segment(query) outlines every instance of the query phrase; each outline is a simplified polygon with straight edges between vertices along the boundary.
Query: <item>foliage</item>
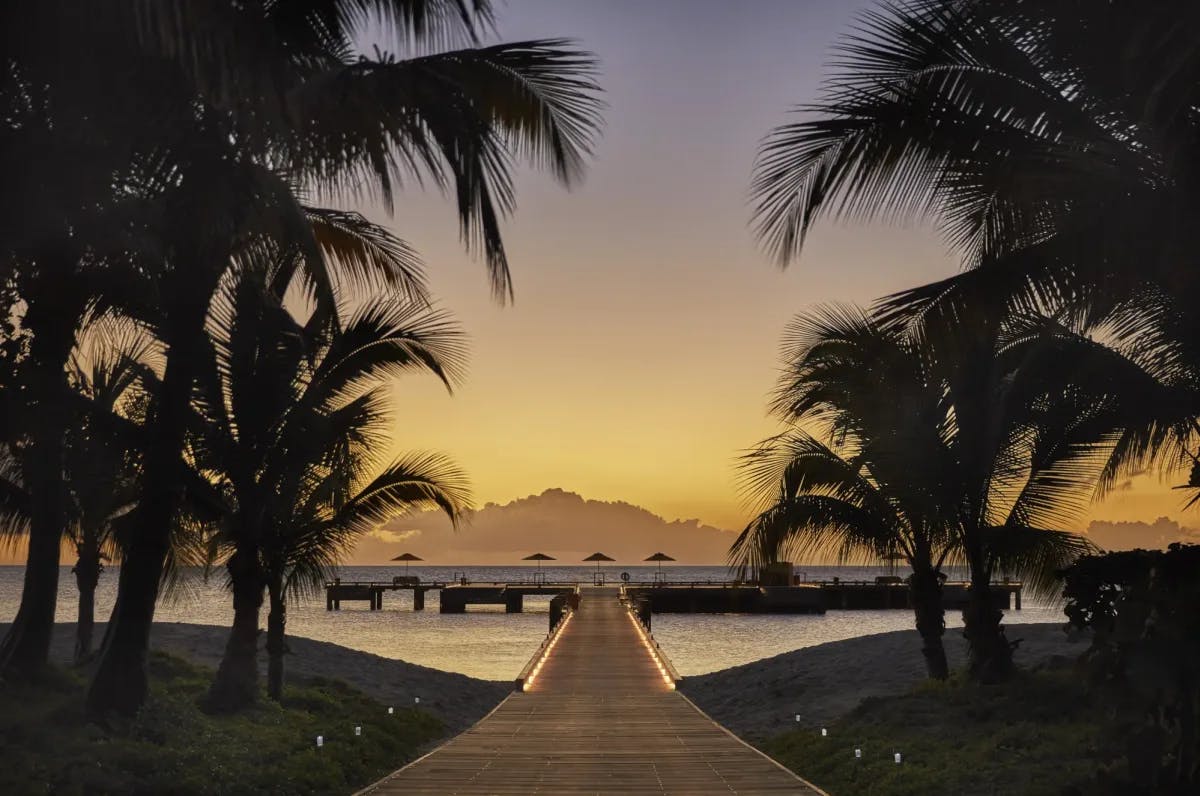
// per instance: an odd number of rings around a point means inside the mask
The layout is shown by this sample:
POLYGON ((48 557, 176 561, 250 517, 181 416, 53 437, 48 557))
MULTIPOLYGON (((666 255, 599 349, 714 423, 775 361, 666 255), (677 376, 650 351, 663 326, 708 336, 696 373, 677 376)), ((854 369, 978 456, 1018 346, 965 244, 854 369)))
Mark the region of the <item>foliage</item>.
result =
POLYGON ((82 684, 76 675, 63 673, 53 683, 19 690, 11 685, 0 688, 0 745, 4 750, 4 766, 0 768, 0 791, 7 793, 116 794, 344 794, 363 786, 404 764, 444 731, 439 721, 423 712, 403 708, 388 716, 386 707, 337 681, 316 680, 286 690, 283 703, 264 702, 234 717, 212 717, 196 706, 213 673, 179 659, 153 652, 150 665, 151 687, 148 702, 135 721, 108 731, 83 723, 82 684), (316 749, 315 735, 324 734, 325 746, 316 749), (354 726, 362 726, 362 736, 354 736, 354 726))
POLYGON ((868 794, 872 796, 1065 796, 1093 793, 1083 784, 1111 749, 1102 745, 1100 728, 1106 716, 1103 708, 1089 702, 1084 686, 1068 671, 1048 671, 1021 674, 1001 685, 980 686, 955 679, 944 683, 930 681, 906 695, 867 699, 856 710, 829 726, 827 738, 813 730, 793 731, 771 738, 762 745, 763 750, 833 796, 868 794), (899 751, 903 762, 895 765, 893 755, 899 751), (855 747, 864 751, 861 760, 854 757, 855 747))
POLYGON ((388 461, 383 453, 394 420, 387 382, 410 371, 430 372, 450 388, 460 377, 465 354, 461 331, 444 313, 402 294, 382 294, 362 302, 353 312, 310 310, 309 314, 287 307, 287 267, 231 273, 212 305, 196 406, 203 420, 193 437, 192 453, 227 498, 221 530, 214 539, 214 554, 224 555, 235 608, 234 628, 213 691, 212 709, 233 710, 254 699, 258 615, 264 589, 270 594, 267 647, 271 653, 268 692, 276 697, 282 685, 286 599, 316 591, 363 534, 392 518, 423 508, 443 509, 455 524, 470 506, 466 478, 458 468, 438 454, 409 454, 388 461))
POLYGON ((1091 698, 1111 711, 1114 717, 1107 729, 1124 748, 1124 764, 1100 773, 1095 793, 1144 793, 1194 792, 1200 782, 1200 546, 1175 544, 1165 551, 1137 550, 1085 557, 1064 572, 1066 612, 1072 625, 1094 631, 1093 645, 1085 656, 1091 698))
POLYGON ((1050 313, 1113 343, 1137 368, 1117 364, 1097 373, 1125 401, 1126 417, 1099 486, 1103 490, 1151 464, 1172 471, 1193 465, 1200 408, 1199 284, 1191 275, 1192 231, 1200 198, 1195 173, 1200 66, 1194 58, 1197 5, 1189 1, 1080 3, 1073 0, 908 0, 869 10, 838 46, 838 59, 821 94, 803 119, 778 127, 762 146, 754 178, 755 218, 761 240, 782 264, 796 258, 813 223, 822 216, 886 219, 917 217, 935 223, 962 258, 964 273, 885 298, 882 304, 892 318, 939 337, 975 329, 998 315, 1050 313))
POLYGON ((735 561, 753 563, 783 554, 837 553, 842 559, 900 556, 914 569, 913 585, 928 584, 925 597, 913 591, 914 603, 930 606, 917 620, 927 643, 937 635, 941 621, 936 581, 944 562, 965 561, 971 574, 971 602, 963 613, 973 673, 985 679, 1007 675, 1012 653, 987 590, 996 571, 1014 573, 1036 591, 1049 591, 1063 565, 1094 548, 1082 536, 1062 530, 1085 503, 1103 469, 1116 419, 1107 397, 1060 363, 1064 351, 1083 364, 1093 362, 1093 346, 1047 318, 1022 318, 976 327, 938 341, 854 307, 825 307, 797 317, 784 337, 784 366, 772 407, 789 429, 744 458, 747 491, 766 507, 738 538, 730 554, 735 561))

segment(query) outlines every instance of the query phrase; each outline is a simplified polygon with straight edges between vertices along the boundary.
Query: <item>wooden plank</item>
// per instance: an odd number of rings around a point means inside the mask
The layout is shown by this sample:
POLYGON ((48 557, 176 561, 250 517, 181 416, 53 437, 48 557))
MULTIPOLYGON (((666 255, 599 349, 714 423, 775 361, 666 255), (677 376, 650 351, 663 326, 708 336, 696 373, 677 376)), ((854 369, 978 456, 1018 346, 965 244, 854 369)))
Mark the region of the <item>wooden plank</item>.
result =
POLYGON ((527 691, 511 695, 485 719, 429 754, 364 791, 373 794, 461 794, 608 794, 704 796, 710 794, 821 794, 815 788, 732 736, 672 689, 642 641, 615 588, 584 588, 580 605, 527 691))

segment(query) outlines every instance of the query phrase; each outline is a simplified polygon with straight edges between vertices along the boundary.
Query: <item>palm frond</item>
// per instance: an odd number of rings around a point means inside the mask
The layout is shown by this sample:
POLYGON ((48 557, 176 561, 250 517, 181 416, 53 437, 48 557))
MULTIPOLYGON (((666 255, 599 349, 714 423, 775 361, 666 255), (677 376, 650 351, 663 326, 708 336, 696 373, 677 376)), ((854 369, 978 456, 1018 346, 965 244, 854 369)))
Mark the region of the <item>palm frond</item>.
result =
POLYGON ((303 165, 308 179, 332 192, 347 185, 374 187, 387 208, 392 206, 395 185, 406 179, 431 178, 438 186, 453 188, 463 238, 471 249, 483 251, 496 296, 511 298, 512 286, 499 222, 513 207, 510 159, 520 154, 547 168, 568 183, 576 179, 590 150, 599 120, 593 58, 562 40, 537 40, 443 53, 399 61, 369 59, 341 66, 306 82, 291 96, 298 115, 311 121, 290 160, 303 165))
POLYGON ((339 275, 350 280, 355 286, 366 287, 381 283, 397 291, 407 302, 415 304, 430 304, 430 298, 420 257, 408 244, 393 235, 385 228, 369 221, 358 213, 321 208, 307 207, 306 212, 313 229, 313 234, 326 259, 335 264, 339 275))
POLYGON ((1006 525, 987 528, 982 533, 986 548, 989 552, 989 566, 992 571, 999 570, 1017 577, 1037 596, 1046 597, 1054 596, 1060 584, 1058 573, 1083 555, 1095 554, 1099 549, 1084 536, 1063 531, 1050 530, 1011 523, 1006 525))

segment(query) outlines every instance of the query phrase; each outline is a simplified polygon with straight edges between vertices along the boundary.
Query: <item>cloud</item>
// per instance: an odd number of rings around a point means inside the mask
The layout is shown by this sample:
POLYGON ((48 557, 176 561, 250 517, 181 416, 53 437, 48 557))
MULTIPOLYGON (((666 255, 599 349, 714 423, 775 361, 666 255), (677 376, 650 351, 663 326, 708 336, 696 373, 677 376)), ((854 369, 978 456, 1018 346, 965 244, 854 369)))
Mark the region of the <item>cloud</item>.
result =
POLYGON ((1166 517, 1159 517, 1152 523, 1141 521, 1122 521, 1118 522, 1099 520, 1090 523, 1086 533, 1091 540, 1106 550, 1149 549, 1162 549, 1174 542, 1200 543, 1200 531, 1182 526, 1177 522, 1166 517))
POLYGON ((367 533, 368 535, 385 543, 396 544, 404 542, 415 538, 421 535, 422 531, 418 529, 412 529, 396 531, 383 527, 367 533))

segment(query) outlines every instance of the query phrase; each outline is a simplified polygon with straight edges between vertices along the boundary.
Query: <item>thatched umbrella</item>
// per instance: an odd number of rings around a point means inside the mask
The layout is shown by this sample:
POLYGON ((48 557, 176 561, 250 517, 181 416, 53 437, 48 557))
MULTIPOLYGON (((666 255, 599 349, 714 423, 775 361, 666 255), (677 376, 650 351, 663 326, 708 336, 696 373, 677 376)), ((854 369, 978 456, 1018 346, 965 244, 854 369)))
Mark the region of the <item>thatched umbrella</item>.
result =
POLYGON ((600 562, 612 562, 616 560, 600 552, 596 552, 584 559, 585 562, 596 562, 596 573, 599 574, 600 570, 600 562))
POLYGON ((676 561, 673 558, 661 552, 657 552, 643 561, 649 562, 658 562, 658 570, 661 574, 662 562, 667 561, 676 561))
POLYGON ((552 557, 540 552, 537 552, 521 559, 527 561, 532 560, 538 562, 537 567, 540 574, 540 566, 542 561, 550 561, 557 560, 552 557))
POLYGON ((416 561, 423 561, 423 559, 411 553, 406 552, 390 560, 395 561, 401 561, 405 562, 405 566, 406 576, 407 576, 409 566, 409 562, 416 561))

